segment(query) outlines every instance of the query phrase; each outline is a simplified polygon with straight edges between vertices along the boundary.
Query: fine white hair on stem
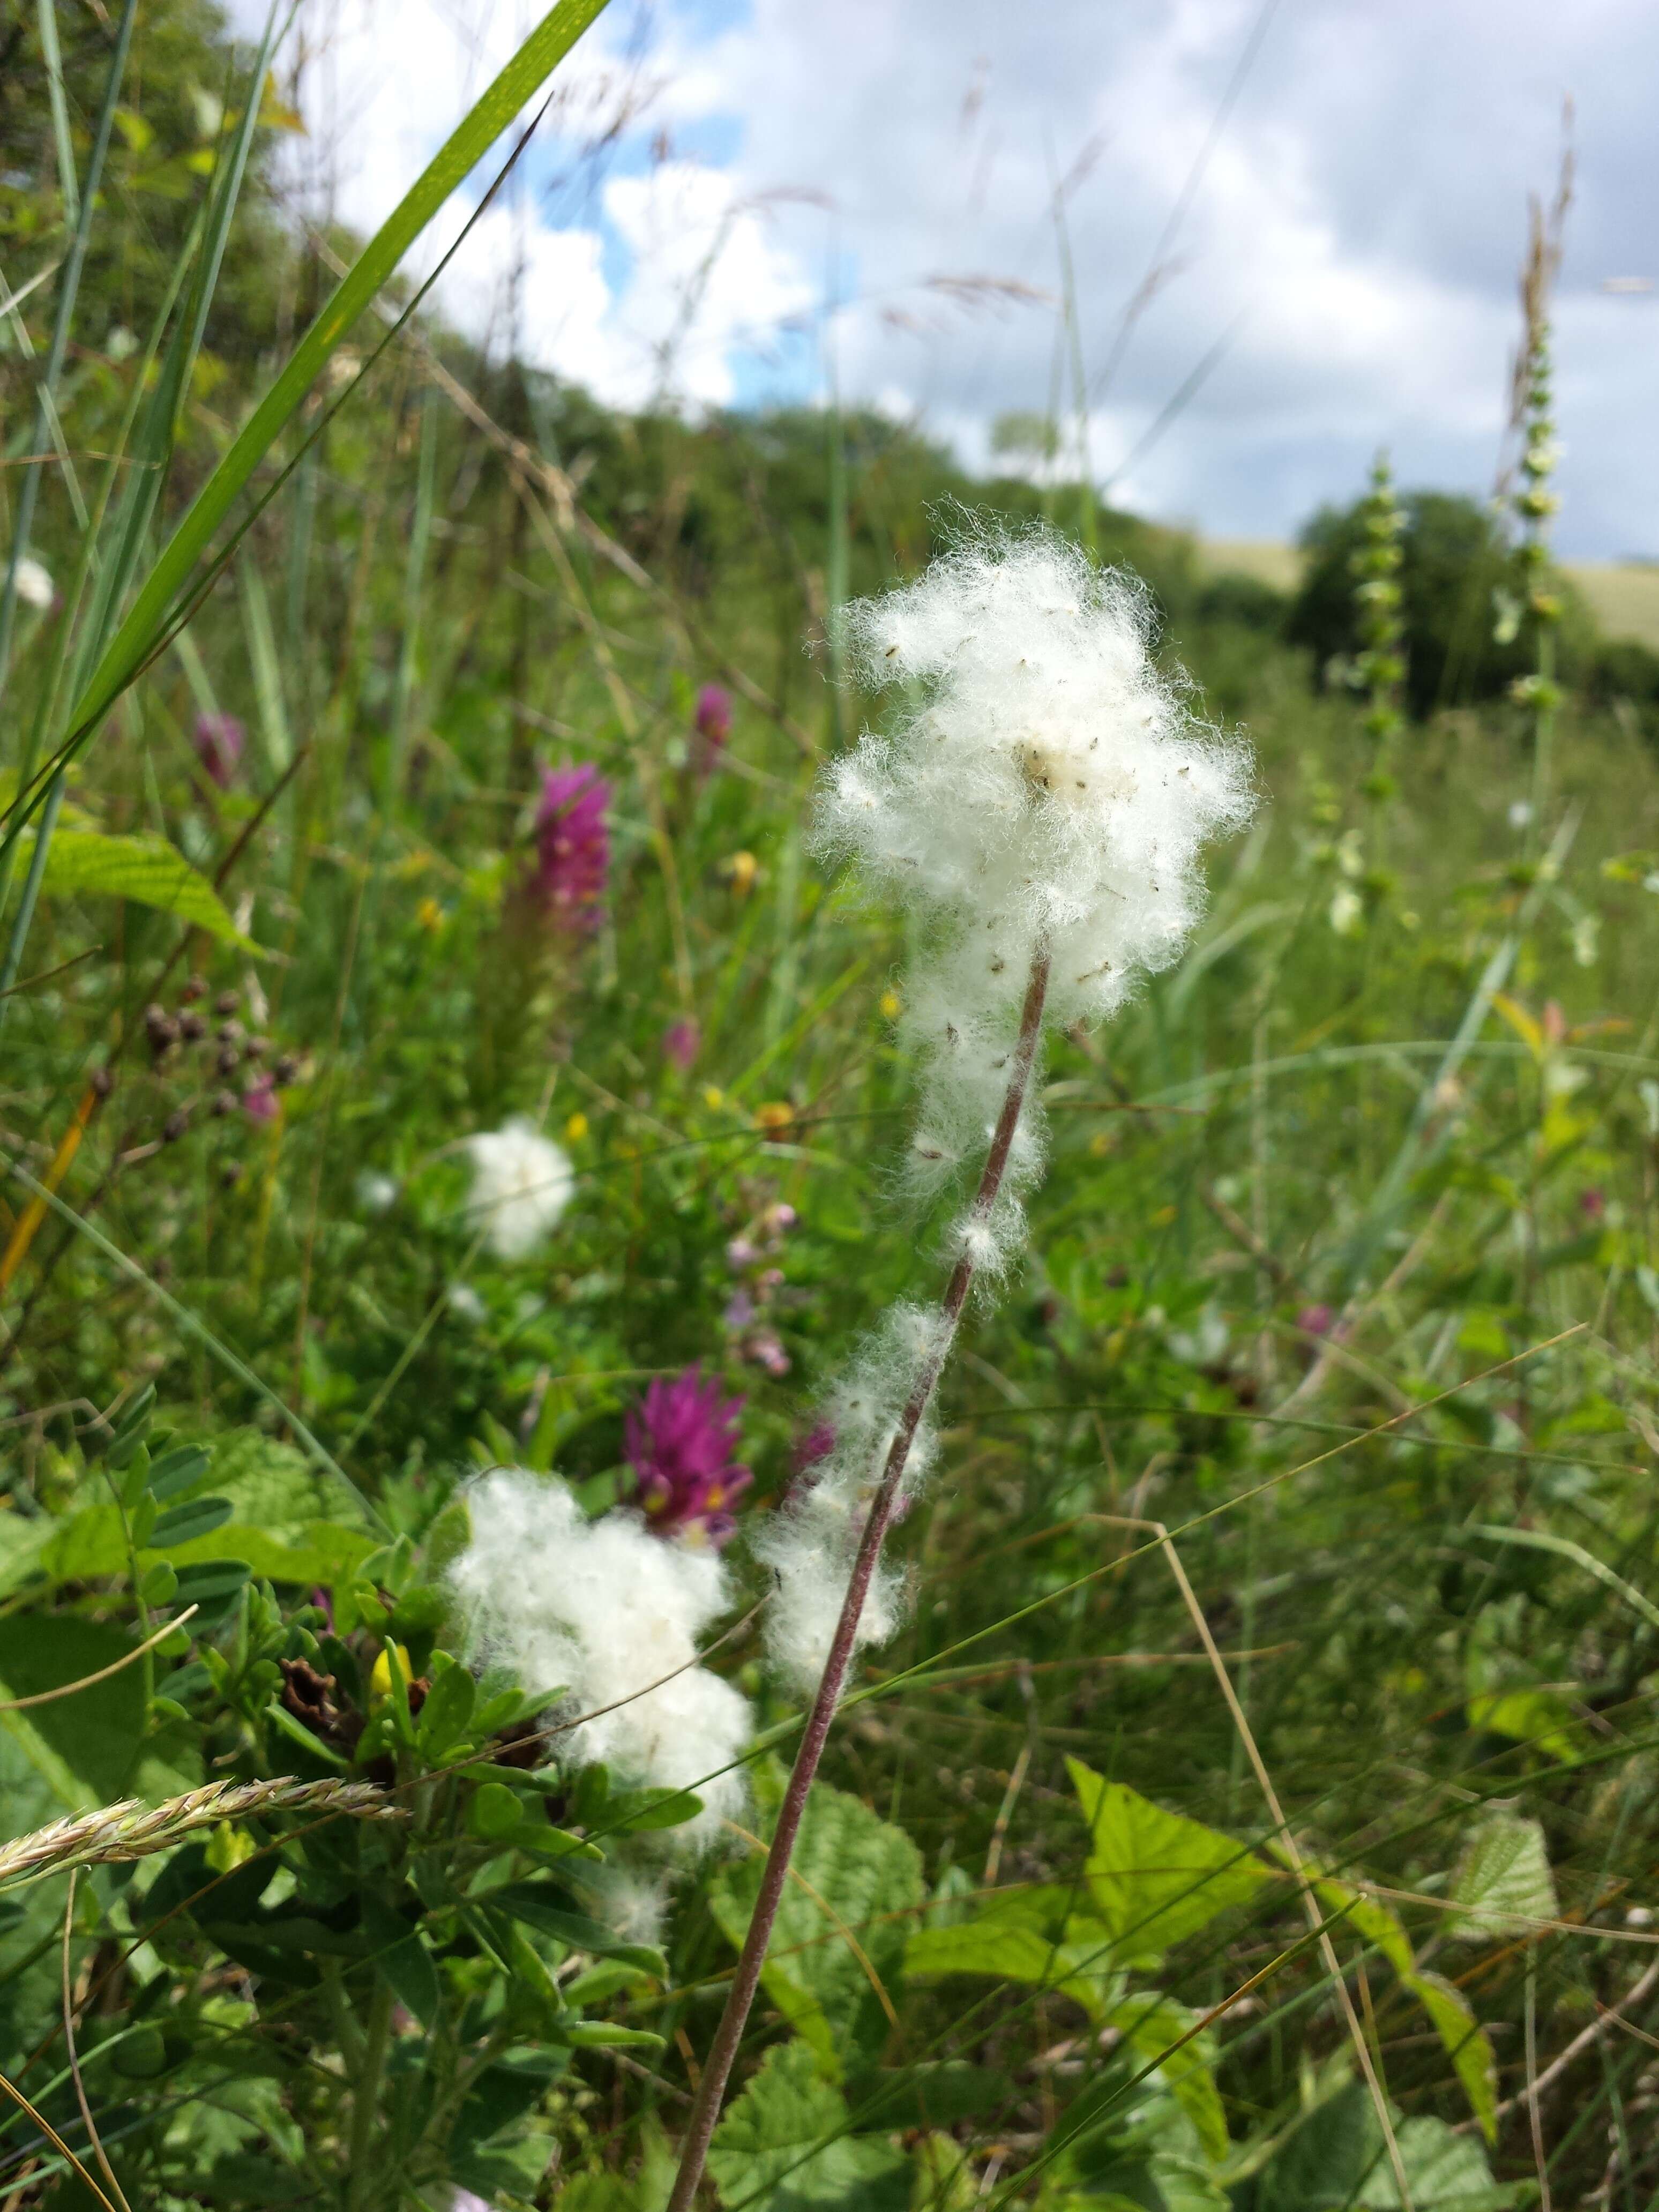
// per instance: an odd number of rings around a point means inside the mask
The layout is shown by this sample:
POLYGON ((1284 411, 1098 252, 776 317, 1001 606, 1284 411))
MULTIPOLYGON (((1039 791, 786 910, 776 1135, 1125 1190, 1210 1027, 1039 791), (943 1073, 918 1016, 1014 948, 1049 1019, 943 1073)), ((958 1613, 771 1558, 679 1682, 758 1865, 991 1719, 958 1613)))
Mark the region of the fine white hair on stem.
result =
POLYGON ((497 1257, 509 1261, 526 1257, 544 1240, 562 1218, 574 1189, 574 1172, 568 1158, 558 1146, 538 1133, 526 1117, 514 1116, 496 1131, 476 1134, 466 1140, 465 1149, 472 1163, 473 1180, 467 1203, 468 1214, 497 1257))
MULTIPOLYGON (((823 1670, 871 1502, 906 1404, 921 1376, 942 1356, 950 1332, 939 1309, 901 1303, 861 1344, 820 1401, 817 1433, 823 1452, 751 1541, 752 1551, 776 1577, 774 1601, 768 1609, 766 1644, 780 1670, 805 1688, 815 1685, 823 1670)), ((902 1616, 902 1577, 884 1567, 874 1575, 859 1622, 858 1644, 881 1644, 891 1636, 902 1616)), ((931 1424, 923 1420, 908 1455, 901 1501, 909 1500, 926 1481, 935 1455, 936 1441, 931 1424)))
POLYGON ((752 1734, 749 1704, 724 1678, 697 1664, 701 1638, 729 1605, 729 1578, 716 1551, 653 1536, 637 1513, 617 1509, 590 1522, 564 1482, 515 1469, 495 1469, 470 1486, 471 1540, 450 1569, 451 1585, 470 1613, 476 1656, 507 1665, 530 1691, 565 1690, 563 1711, 592 1717, 549 1740, 554 1753, 580 1765, 601 1761, 628 1785, 696 1790, 704 1808, 691 1823, 664 1832, 671 1846, 700 1848, 714 1839, 723 1819, 741 1812, 747 1796, 742 1770, 720 1772, 739 1759, 752 1734))
MULTIPOLYGON (((1243 822, 1253 803, 1248 750, 1193 716, 1184 679, 1161 672, 1151 655, 1155 622, 1146 586, 1124 571, 1097 571, 1080 550, 1041 527, 1017 534, 963 517, 955 544, 912 585, 849 605, 842 617, 853 665, 870 686, 905 685, 910 698, 890 735, 867 734, 825 774, 815 834, 822 854, 856 860, 873 885, 896 895, 924 923, 923 947, 906 988, 902 1033, 920 1062, 921 1102, 908 1175, 925 1190, 978 1168, 1005 1095, 1023 998, 1039 947, 1051 957, 1046 1013, 1063 1024, 1111 1016, 1143 977, 1176 959, 1203 905, 1200 854, 1207 838, 1243 822)), ((1044 1145, 1037 1108, 1028 1102, 1014 1136, 1003 1187, 1013 1200, 1041 1175, 1044 1145)), ((1020 1241, 1017 1213, 1006 1216, 1012 1239, 990 1224, 961 1225, 1003 1267, 1020 1241)))

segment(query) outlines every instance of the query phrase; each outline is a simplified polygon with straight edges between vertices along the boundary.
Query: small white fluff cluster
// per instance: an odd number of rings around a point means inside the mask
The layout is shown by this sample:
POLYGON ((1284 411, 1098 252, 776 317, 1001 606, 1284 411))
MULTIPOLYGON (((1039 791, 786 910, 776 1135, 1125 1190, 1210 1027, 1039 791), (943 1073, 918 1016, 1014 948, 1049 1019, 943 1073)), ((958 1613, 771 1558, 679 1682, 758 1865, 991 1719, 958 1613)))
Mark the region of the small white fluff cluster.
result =
MULTIPOLYGON (((1044 530, 1017 536, 967 523, 957 544, 913 585, 849 606, 843 619, 854 665, 869 684, 907 685, 915 699, 891 737, 869 734, 829 769, 818 806, 817 843, 826 855, 852 857, 929 924, 927 941, 905 991, 904 1031, 922 1066, 921 1110, 912 1147, 911 1179, 928 1189, 978 1165, 1000 1111, 1034 951, 1046 944, 1053 959, 1047 1013, 1064 1024, 1115 1012, 1141 975, 1175 961, 1201 908, 1199 857, 1205 839, 1245 819, 1253 803, 1247 751, 1193 720, 1180 685, 1161 674, 1150 656, 1153 617, 1144 586, 1121 571, 1097 572, 1080 551, 1044 530)), ((968 1218, 957 1231, 981 1267, 996 1273, 1023 1238, 1018 1194, 1042 1170, 1041 1115, 1030 1105, 1015 1139, 1003 1200, 988 1223, 968 1218)))
POLYGON ((44 565, 32 556, 25 556, 17 563, 15 590, 16 597, 25 604, 39 611, 50 610, 56 594, 53 580, 44 565))
POLYGON ((719 1771, 738 1759, 751 1736, 751 1716, 745 1699, 721 1677, 696 1664, 701 1638, 729 1604, 729 1579, 716 1551, 654 1537, 638 1514, 621 1509, 589 1522, 564 1482, 514 1469, 496 1469, 470 1488, 471 1540, 451 1568, 451 1584, 469 1611, 478 1656, 505 1664, 531 1692, 562 1688, 568 1693, 562 1711, 595 1716, 550 1741, 557 1755, 580 1765, 601 1761, 626 1785, 696 1790, 705 1808, 691 1824, 663 1832, 669 1845, 701 1849, 746 1801, 743 1771, 719 1771))
MULTIPOLYGON (((775 1585, 766 1630, 769 1653, 782 1672, 809 1690, 823 1672, 873 1494, 879 1483, 901 1413, 920 1376, 945 1350, 949 1328, 939 1309, 901 1303, 855 1351, 847 1370, 822 1401, 815 1435, 823 1449, 778 1510, 763 1522, 750 1545, 757 1557, 775 1571, 775 1585)), ((902 1577, 878 1562, 860 1617, 855 1643, 881 1644, 898 1626, 904 1595, 902 1577)), ((924 1418, 909 1449, 896 1510, 900 1513, 931 1472, 937 1443, 930 1419, 924 1418)))
POLYGON ((527 1256, 556 1225, 570 1200, 575 1178, 569 1158, 558 1146, 540 1135, 526 1118, 515 1115, 496 1131, 473 1135, 465 1145, 474 1170, 467 1210, 476 1224, 485 1230, 489 1248, 500 1259, 511 1261, 527 1256))

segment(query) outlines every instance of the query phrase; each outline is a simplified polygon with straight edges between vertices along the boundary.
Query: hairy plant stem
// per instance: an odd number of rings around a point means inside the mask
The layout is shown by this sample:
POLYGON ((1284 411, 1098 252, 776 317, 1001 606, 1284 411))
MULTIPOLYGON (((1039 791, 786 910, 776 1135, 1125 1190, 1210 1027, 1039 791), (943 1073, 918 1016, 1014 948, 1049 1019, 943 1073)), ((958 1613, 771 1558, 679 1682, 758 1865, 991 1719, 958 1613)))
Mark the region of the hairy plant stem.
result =
POLYGON ((389 1984, 377 1977, 362 2040, 362 2059, 353 2094, 346 2200, 351 2212, 359 2212, 373 2201, 380 2168, 371 2154, 391 2031, 393 1998, 389 1984))
MULTIPOLYGON (((965 1243, 940 1302, 944 1324, 922 1365, 900 1417, 870 1509, 833 1638, 778 1814, 754 1910, 723 2012, 702 2069, 683 2145, 680 2166, 666 2212, 690 2212, 732 2066, 758 1985, 809 1791, 818 1768, 854 1651, 859 1623, 905 1471, 911 1446, 948 1357, 976 1268, 965 1243)), ((1035 1062, 1049 976, 1050 956, 1045 944, 1034 955, 1005 1098, 971 1210, 974 1224, 988 1222, 1000 1188, 1035 1062)))

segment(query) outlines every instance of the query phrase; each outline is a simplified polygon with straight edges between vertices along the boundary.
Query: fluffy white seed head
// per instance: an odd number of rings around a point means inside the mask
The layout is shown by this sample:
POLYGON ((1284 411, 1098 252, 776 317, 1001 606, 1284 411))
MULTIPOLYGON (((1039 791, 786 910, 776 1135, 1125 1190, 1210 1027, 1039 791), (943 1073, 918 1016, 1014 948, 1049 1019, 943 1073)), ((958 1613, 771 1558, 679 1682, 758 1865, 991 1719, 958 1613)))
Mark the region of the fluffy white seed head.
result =
POLYGON ((550 1741, 558 1755, 580 1764, 601 1761, 628 1785, 696 1789, 705 1808, 691 1824, 664 1832, 670 1844, 697 1848, 715 1838, 722 1818, 739 1812, 746 1798, 743 1771, 718 1772, 738 1758, 751 1736, 750 1708, 729 1682, 696 1663, 701 1639, 729 1604, 729 1579, 717 1552, 654 1537, 636 1513, 618 1510, 590 1522, 562 1480, 499 1468, 471 1486, 471 1539, 450 1571, 453 1587, 469 1612, 477 1656, 507 1665, 528 1690, 566 1690, 560 1714, 594 1716, 550 1741))
POLYGON ((497 1131, 473 1135, 465 1146, 474 1170, 467 1210, 474 1226, 483 1230, 489 1249, 501 1259, 511 1261, 527 1256, 556 1225, 570 1200, 574 1179, 570 1160, 559 1146, 539 1134, 526 1118, 513 1117, 497 1131))
MULTIPOLYGON (((825 854, 849 857, 924 920, 925 947, 907 988, 902 1031, 921 1065, 921 1109, 910 1164, 914 1181, 935 1185, 981 1159, 1001 1105, 1032 957, 1040 945, 1051 952, 1048 1013, 1064 1024, 1110 1016, 1142 977, 1177 957, 1203 903, 1199 860, 1206 840, 1244 821, 1253 804, 1247 752, 1193 719, 1182 686, 1159 672, 1152 658, 1152 613, 1143 586, 1123 572, 1097 572, 1079 550, 1043 530, 1017 535, 974 526, 915 583, 846 610, 846 634, 860 674, 876 686, 905 684, 915 699, 890 737, 869 734, 828 770, 819 803, 817 842, 825 854)), ((1028 1187, 1041 1170, 1042 1139, 1036 1110, 1029 1107, 1009 1166, 1012 1188, 1028 1187)))
MULTIPOLYGON (((820 1403, 819 1426, 830 1445, 753 1540, 752 1549, 775 1577, 766 1631, 769 1653, 781 1670, 804 1688, 814 1687, 823 1671, 867 1516, 903 1410, 921 1375, 941 1361, 948 1344, 949 1328, 939 1308, 900 1304, 862 1345, 820 1403)), ((878 1565, 860 1615, 856 1644, 882 1644, 893 1634, 903 1613, 903 1581, 897 1572, 878 1565)), ((924 1419, 912 1443, 899 1496, 901 1510, 927 1480, 937 1451, 932 1422, 924 1419)))

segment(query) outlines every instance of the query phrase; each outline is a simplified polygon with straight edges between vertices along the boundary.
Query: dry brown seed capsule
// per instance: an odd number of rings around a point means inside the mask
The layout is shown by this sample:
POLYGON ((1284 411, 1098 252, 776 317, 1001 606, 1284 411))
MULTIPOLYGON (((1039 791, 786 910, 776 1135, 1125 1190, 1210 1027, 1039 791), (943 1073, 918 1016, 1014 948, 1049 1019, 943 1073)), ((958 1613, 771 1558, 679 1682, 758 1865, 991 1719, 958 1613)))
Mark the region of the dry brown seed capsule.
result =
POLYGON ((191 1004, 205 996, 209 987, 205 977, 198 973, 193 973, 189 978, 181 991, 181 1001, 186 1004, 191 1004))
POLYGON ((96 1097, 102 1099, 110 1096, 114 1087, 114 1079, 111 1069, 106 1066, 101 1066, 93 1070, 88 1079, 90 1088, 96 1097))
POLYGON ((220 994, 215 1002, 215 1012, 222 1017, 234 1015, 240 1006, 240 994, 233 989, 220 994))
POLYGON ((221 1048, 216 1056, 216 1066, 219 1073, 225 1075, 233 1073, 240 1064, 240 1055, 234 1045, 228 1044, 221 1048))
POLYGON ((185 1012, 177 1018, 179 1036, 185 1042, 192 1043, 200 1042, 206 1036, 206 1022, 201 1015, 193 1012, 185 1012))
POLYGON ((216 1032, 221 1042, 228 1044, 240 1044, 246 1033, 240 1022, 231 1018, 222 1023, 216 1032))
POLYGON ((291 1054, 284 1054, 278 1058, 272 1069, 272 1081, 276 1087, 283 1087, 290 1085, 298 1078, 300 1063, 297 1057, 291 1054))
POLYGON ((258 1060, 270 1049, 270 1041, 268 1037, 259 1035, 255 1035, 247 1038, 244 1048, 246 1055, 250 1060, 258 1060))
POLYGON ((228 1090, 221 1090, 215 1095, 211 1105, 211 1112, 217 1116, 225 1116, 236 1111, 239 1103, 235 1093, 228 1090))
POLYGON ((185 1134, 188 1127, 189 1117, 187 1109, 180 1108, 169 1115, 163 1126, 162 1133, 163 1142, 174 1143, 185 1134))

